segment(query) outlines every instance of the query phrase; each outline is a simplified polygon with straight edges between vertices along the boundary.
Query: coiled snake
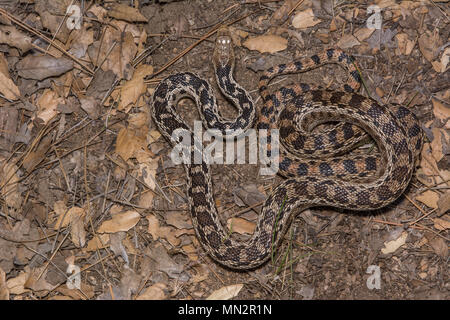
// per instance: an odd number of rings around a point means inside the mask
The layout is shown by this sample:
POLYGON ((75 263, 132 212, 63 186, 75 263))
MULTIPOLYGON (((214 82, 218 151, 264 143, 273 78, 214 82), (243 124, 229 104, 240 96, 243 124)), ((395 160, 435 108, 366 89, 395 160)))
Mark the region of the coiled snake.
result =
MULTIPOLYGON (((280 137, 285 139, 283 144, 297 149, 294 156, 283 151, 280 156, 280 173, 288 178, 276 187, 265 201, 253 235, 247 242, 240 242, 231 237, 221 224, 213 197, 210 167, 204 160, 201 164, 185 164, 188 183, 188 195, 192 221, 199 240, 210 256, 223 265, 236 269, 254 268, 268 260, 273 249, 278 245, 294 214, 312 206, 328 206, 353 210, 372 210, 384 207, 399 197, 409 184, 422 143, 422 132, 416 118, 407 108, 400 106, 382 106, 373 100, 353 92, 359 87, 360 79, 352 58, 337 49, 328 49, 317 55, 287 64, 282 64, 265 71, 260 79, 259 88, 264 103, 259 113, 257 129, 268 129, 280 127, 280 137), (317 89, 303 83, 284 87, 273 93, 268 92, 268 84, 273 77, 284 74, 307 71, 327 63, 337 63, 349 70, 350 78, 343 88, 346 92, 317 89), (349 156, 344 154, 368 133, 378 145, 380 155, 372 156, 363 155, 349 156), (321 133, 311 135, 311 130, 319 124, 331 121, 343 121, 321 133)), ((217 83, 222 91, 240 111, 235 121, 228 121, 219 116, 216 100, 210 84, 196 75, 188 72, 171 75, 159 83, 153 95, 151 112, 154 120, 162 134, 174 145, 180 142, 171 135, 176 130, 186 130, 193 137, 193 132, 177 113, 175 107, 180 97, 189 96, 195 101, 205 126, 226 133, 232 130, 243 131, 252 126, 256 117, 252 97, 233 79, 234 56, 230 35, 224 30, 220 30, 217 37, 213 58, 217 83)), ((269 129, 267 154, 271 153, 271 137, 269 129)), ((196 146, 191 146, 191 153, 199 152, 196 146)))

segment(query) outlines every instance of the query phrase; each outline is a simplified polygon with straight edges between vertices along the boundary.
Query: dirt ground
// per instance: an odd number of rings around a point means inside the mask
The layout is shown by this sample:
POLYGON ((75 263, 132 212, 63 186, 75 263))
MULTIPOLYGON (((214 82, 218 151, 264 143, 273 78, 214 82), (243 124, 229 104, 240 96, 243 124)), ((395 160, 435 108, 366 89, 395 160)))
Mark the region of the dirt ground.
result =
MULTIPOLYGON (((450 76, 448 70, 450 55, 450 9, 448 1, 347 1, 343 0, 267 1, 135 1, 137 8, 126 7, 131 1, 116 2, 110 1, 84 2, 81 29, 69 28, 65 9, 72 1, 21 0, 8 5, 0 4, 0 47, 1 51, 0 122, 0 298, 16 300, 41 299, 205 299, 210 296, 231 299, 449 299, 450 160, 450 76), (170 160, 171 147, 162 137, 150 116, 150 98, 157 84, 168 75, 189 70, 212 83, 221 113, 229 119, 238 113, 218 91, 211 60, 215 37, 213 30, 221 24, 229 24, 233 37, 236 58, 235 79, 252 94, 258 108, 262 106, 257 84, 262 71, 272 66, 312 55, 330 47, 339 47, 354 56, 364 81, 360 93, 382 103, 398 103, 406 106, 417 115, 424 131, 425 143, 420 164, 405 194, 386 208, 371 212, 354 212, 329 208, 312 208, 297 215, 271 261, 256 269, 238 272, 222 267, 209 257, 198 241, 189 216, 185 170, 170 160), (368 28, 367 20, 378 11, 368 12, 370 4, 380 7, 381 29, 368 28), (68 280, 70 273, 81 275, 68 280)), ((212 165, 215 200, 222 223, 231 227, 235 239, 249 240, 261 209, 261 203, 284 178, 258 175, 258 165, 212 165)), ((327 65, 309 72, 280 77, 271 82, 271 91, 296 81, 339 90, 347 79, 345 70, 336 65, 327 65)), ((178 105, 180 113, 191 125, 199 117, 193 100, 183 99, 178 105)), ((376 146, 370 141, 357 147, 359 152, 376 152, 376 146)))

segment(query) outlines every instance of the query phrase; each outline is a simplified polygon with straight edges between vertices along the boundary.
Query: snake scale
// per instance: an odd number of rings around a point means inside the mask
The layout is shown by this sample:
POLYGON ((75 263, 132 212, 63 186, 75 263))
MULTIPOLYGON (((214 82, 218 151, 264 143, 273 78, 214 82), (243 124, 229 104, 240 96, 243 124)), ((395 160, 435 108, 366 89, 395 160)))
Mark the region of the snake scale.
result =
MULTIPOLYGON (((258 267, 270 258, 273 249, 278 246, 295 212, 316 206, 328 206, 353 210, 372 210, 384 207, 399 197, 409 184, 422 146, 422 132, 416 118, 407 108, 397 105, 384 106, 355 92, 359 87, 361 80, 352 58, 338 49, 328 49, 319 54, 270 68, 260 77, 259 88, 264 103, 257 115, 250 95, 233 78, 234 54, 230 36, 226 30, 219 30, 213 55, 213 61, 217 84, 222 92, 236 107, 239 113, 235 120, 231 121, 222 118, 218 111, 216 99, 209 83, 193 73, 187 72, 172 75, 161 81, 156 88, 152 98, 152 116, 160 131, 173 146, 180 142, 171 135, 176 130, 184 130, 193 137, 193 132, 176 111, 177 102, 186 95, 195 101, 205 126, 219 130, 223 133, 244 132, 257 121, 257 129, 280 128, 280 137, 284 139, 279 161, 279 173, 287 178, 274 189, 264 202, 254 233, 248 241, 236 241, 221 224, 213 196, 210 166, 204 161, 199 164, 185 164, 188 188, 187 192, 193 225, 200 242, 211 257, 221 264, 234 269, 248 269, 258 267), (284 87, 271 94, 268 89, 270 80, 280 75, 307 71, 328 63, 337 63, 346 68, 350 76, 342 91, 325 90, 305 84, 296 84, 284 87), (367 135, 371 136, 378 146, 379 154, 374 156, 361 154, 345 155, 367 135), (316 126, 326 122, 337 122, 337 125, 329 126, 319 133, 310 133, 316 126), (293 155, 286 152, 286 148, 296 148, 293 155)), ((269 129, 267 155, 271 155, 271 137, 269 129)), ((192 145, 191 153, 199 152, 198 146, 192 145)))

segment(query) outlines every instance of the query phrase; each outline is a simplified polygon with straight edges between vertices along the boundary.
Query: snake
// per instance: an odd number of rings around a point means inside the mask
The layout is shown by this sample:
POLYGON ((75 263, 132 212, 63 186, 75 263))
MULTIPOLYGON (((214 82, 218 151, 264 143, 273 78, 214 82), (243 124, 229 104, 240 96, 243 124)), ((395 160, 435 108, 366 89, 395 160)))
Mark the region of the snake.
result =
MULTIPOLYGON (((192 72, 181 72, 169 76, 158 84, 152 96, 150 110, 154 123, 173 147, 182 141, 174 132, 183 132, 195 140, 193 131, 177 112, 176 107, 179 100, 187 96, 194 101, 205 127, 218 130, 224 134, 238 135, 255 125, 258 130, 267 129, 266 146, 267 157, 274 153, 272 129, 279 129, 280 136, 287 139, 281 143, 279 155, 279 173, 286 178, 272 190, 265 200, 257 220, 254 232, 248 240, 239 240, 230 235, 230 231, 222 225, 214 199, 210 164, 203 158, 197 163, 193 162, 183 163, 187 177, 187 193, 192 223, 199 241, 209 256, 225 267, 241 270, 256 268, 268 261, 281 242, 294 216, 306 209, 319 206, 333 207, 355 211, 371 211, 385 207, 400 197, 410 183, 423 143, 423 134, 418 120, 408 108, 400 105, 383 105, 356 92, 361 82, 360 74, 353 58, 338 48, 328 48, 317 54, 268 68, 262 74, 258 85, 263 105, 257 109, 250 95, 233 77, 235 62, 234 50, 230 33, 227 29, 220 29, 217 34, 212 59, 216 81, 223 95, 234 105, 238 112, 234 120, 228 120, 220 115, 213 89, 209 82, 192 72), (341 90, 333 90, 301 83, 285 86, 272 93, 269 89, 271 80, 277 76, 309 71, 326 64, 338 64, 348 71, 348 80, 341 90), (367 135, 376 143, 379 153, 373 155, 350 152, 367 135), (317 126, 327 123, 323 131, 316 132, 317 126), (291 147, 299 149, 289 154, 291 147)), ((201 146, 192 143, 189 150, 190 154, 200 153, 201 146)))

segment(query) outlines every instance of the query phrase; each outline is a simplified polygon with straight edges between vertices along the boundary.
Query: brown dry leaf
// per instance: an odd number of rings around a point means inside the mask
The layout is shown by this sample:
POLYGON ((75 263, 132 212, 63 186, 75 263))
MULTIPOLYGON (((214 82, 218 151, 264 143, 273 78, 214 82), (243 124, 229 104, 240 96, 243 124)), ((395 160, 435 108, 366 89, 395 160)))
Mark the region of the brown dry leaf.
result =
POLYGON ((395 51, 396 55, 410 55, 414 47, 415 42, 414 41, 409 39, 407 34, 405 33, 400 33, 395 36, 397 40, 398 46, 395 51))
POLYGON ((432 97, 433 111, 435 117, 445 123, 449 120, 450 116, 450 108, 446 107, 443 103, 436 99, 433 99, 432 97))
POLYGON ((197 251, 195 247, 191 244, 182 246, 183 251, 188 257, 191 261, 197 261, 198 259, 197 251))
POLYGON ((450 229, 450 221, 448 220, 443 219, 439 218, 433 218, 434 226, 436 229, 441 231, 445 230, 450 229))
POLYGON ((79 100, 81 105, 81 108, 86 112, 89 117, 89 118, 94 120, 99 118, 101 114, 102 109, 100 105, 98 100, 91 96, 84 96, 80 94, 79 96, 79 100))
POLYGON ((165 213, 166 223, 175 227, 178 229, 189 229, 193 228, 190 218, 186 215, 181 212, 179 212, 170 211, 165 213))
POLYGON ((7 62, 5 58, 4 57, 3 53, 0 53, 0 62, 3 66, 0 71, 0 92, 5 98, 9 100, 14 101, 19 99, 21 94, 19 88, 18 88, 10 77, 7 66, 7 62))
POLYGON ((116 143, 116 153, 121 156, 124 161, 126 161, 131 158, 136 156, 137 152, 141 150, 146 150, 147 143, 145 134, 140 130, 134 130, 130 128, 122 128, 119 132, 117 136, 116 143))
POLYGON ((420 195, 415 197, 415 199, 423 203, 429 207, 435 209, 438 207, 439 194, 431 190, 427 190, 420 195))
MULTIPOLYGON (((55 230, 68 226, 71 223, 76 222, 77 219, 82 218, 84 217, 86 213, 84 209, 80 207, 75 206, 71 208, 66 212, 67 211, 62 208, 61 202, 58 202, 58 211, 59 215, 54 227, 55 230)), ((56 207, 56 202, 55 205, 56 207)))
POLYGON ((438 128, 434 127, 435 128, 432 128, 433 137, 434 137, 432 142, 430 143, 432 151, 432 155, 434 159, 438 162, 444 157, 443 150, 443 140, 446 146, 450 144, 448 133, 443 129, 438 128))
POLYGON ((263 35, 247 39, 243 44, 245 47, 251 50, 256 50, 262 53, 268 52, 269 53, 273 53, 284 50, 288 47, 287 46, 288 40, 282 37, 274 35, 263 35))
POLYGON ((236 232, 240 234, 251 234, 255 231, 256 224, 245 219, 237 217, 234 217, 229 219, 228 218, 227 223, 228 229, 232 231, 232 232, 236 232))
POLYGON ((83 217, 84 215, 82 216, 78 216, 72 221, 71 226, 71 239, 75 246, 80 247, 84 247, 84 246, 86 242, 86 231, 84 227, 83 217))
POLYGON ((350 34, 346 34, 348 35, 345 35, 338 41, 337 46, 341 48, 342 49, 347 49, 361 44, 356 37, 350 34))
POLYGON ((429 31, 427 31, 421 35, 418 40, 419 47, 422 54, 425 58, 427 61, 432 62, 435 58, 435 56, 439 48, 442 44, 441 42, 442 42, 439 36, 439 33, 435 32, 433 33, 429 31))
POLYGON ((450 210, 450 192, 446 192, 445 194, 441 196, 438 202, 439 212, 440 214, 444 214, 446 212, 450 210))
POLYGON ((49 77, 60 76, 68 71, 73 69, 73 61, 65 57, 57 58, 47 55, 42 55, 36 56, 32 55, 28 55, 16 64, 16 68, 20 77, 37 80, 42 80, 49 77))
POLYGON ((141 176, 146 185, 152 190, 155 190, 156 186, 156 170, 157 172, 159 158, 151 158, 152 154, 147 150, 138 150, 135 156, 138 162, 139 162, 139 166, 136 173, 141 176))
POLYGON ((108 247, 110 239, 109 238, 109 234, 105 234, 107 233, 103 234, 102 234, 94 236, 90 241, 89 240, 86 247, 86 251, 94 251, 108 247))
POLYGON ((1 25, 0 28, 0 42, 19 49, 23 53, 27 52, 28 50, 32 49, 32 39, 26 34, 19 31, 13 26, 1 25))
POLYGON ((124 20, 130 22, 148 22, 147 18, 146 18, 140 13, 138 9, 122 4, 116 3, 111 6, 109 11, 108 12, 108 16, 121 20, 124 20))
POLYGON ((30 270, 30 269, 27 265, 22 273, 21 271, 17 277, 11 278, 7 280, 6 285, 8 289, 10 294, 20 295, 31 290, 25 288, 25 284, 27 280, 29 278, 30 270))
POLYGON ((381 251, 383 254, 387 254, 395 252, 395 251, 406 243, 406 241, 408 234, 407 232, 402 232, 401 234, 396 240, 388 241, 384 243, 385 247, 381 249, 381 251))
MULTIPOLYGON (((140 65, 135 71, 132 78, 123 85, 121 89, 121 99, 117 110, 124 110, 128 106, 137 102, 138 98, 142 96, 147 90, 147 86, 144 81, 145 77, 153 73, 153 67, 150 65, 140 65)), ((129 109, 125 111, 126 113, 129 109)))
POLYGON ((355 31, 354 36, 361 42, 365 40, 370 37, 375 30, 376 29, 371 28, 367 28, 363 27, 365 28, 361 28, 355 31))
POLYGON ((37 292, 44 291, 44 296, 47 292, 51 291, 58 286, 58 284, 54 285, 53 285, 46 281, 46 277, 48 270, 45 266, 40 267, 32 270, 24 284, 24 287, 30 289, 34 292, 37 292), (40 276, 41 274, 42 272, 42 276, 40 276))
POLYGON ((22 166, 28 171, 26 172, 32 172, 36 166, 40 163, 45 159, 45 155, 51 146, 52 138, 50 135, 47 135, 42 138, 35 149, 25 156, 22 166))
POLYGON ((55 289, 55 290, 68 297, 75 300, 82 300, 91 299, 93 298, 95 294, 94 287, 91 286, 81 281, 80 290, 76 289, 68 289, 66 285, 67 284, 64 284, 55 289))
POLYGON ((166 291, 167 287, 164 283, 156 283, 149 287, 144 290, 144 292, 137 297, 136 300, 163 300, 167 299, 167 296, 164 291, 165 289, 166 291))
POLYGON ((106 28, 101 42, 100 40, 96 41, 88 47, 88 54, 91 61, 97 66, 101 63, 101 69, 106 72, 106 71, 111 70, 119 79, 130 79, 132 72, 132 68, 131 63, 137 52, 137 47, 135 43, 133 34, 127 30, 123 31, 119 28, 106 28))
POLYGON ((440 237, 436 235, 429 232, 425 232, 425 236, 427 240, 429 245, 431 246, 435 253, 444 259, 447 258, 448 254, 448 247, 445 241, 440 237))
POLYGON ((0 186, 2 197, 8 207, 15 208, 20 208, 22 203, 22 199, 21 194, 19 190, 19 177, 17 174, 18 169, 16 165, 12 163, 2 161, 0 165, 0 186))
POLYGON ((138 205, 147 209, 151 209, 153 205, 153 201, 154 195, 152 192, 148 192, 141 194, 141 195, 139 199, 138 205))
POLYGON ((69 30, 65 21, 66 11, 68 7, 71 3, 74 4, 76 3, 72 0, 35 0, 35 10, 40 16, 40 21, 44 27, 50 30, 52 35, 55 35, 55 37, 65 43, 71 31, 69 30))
POLYGON ((38 110, 36 116, 42 120, 45 125, 57 114, 57 108, 59 104, 64 104, 65 102, 64 98, 58 96, 56 92, 50 89, 45 89, 43 94, 41 95, 37 101, 38 110))
POLYGON ((292 23, 293 27, 294 27, 298 29, 306 29, 310 27, 314 26, 323 21, 317 18, 316 18, 312 9, 313 8, 309 8, 309 9, 299 12, 293 17, 292 23))
POLYGON ((154 240, 161 238, 165 239, 174 246, 178 246, 181 242, 182 241, 178 238, 177 238, 175 233, 171 227, 160 226, 159 221, 156 216, 152 215, 149 215, 146 217, 148 221, 148 231, 152 236, 154 240))
POLYGON ((275 22, 280 21, 285 21, 288 17, 288 13, 293 9, 297 2, 297 0, 287 0, 283 2, 283 3, 273 14, 270 20, 272 25, 276 25, 277 23, 275 22))
POLYGON ((214 291, 210 296, 205 299, 207 300, 227 300, 232 299, 232 298, 237 296, 240 291, 243 287, 243 284, 234 284, 236 285, 232 285, 226 286, 214 291))
POLYGON ((99 228, 97 232, 100 233, 113 233, 121 231, 127 231, 132 228, 139 222, 140 216, 138 212, 130 210, 126 212, 122 213, 115 214, 111 219, 103 222, 99 228))
POLYGON ((446 71, 447 71, 447 67, 449 62, 450 62, 450 49, 448 46, 444 51, 441 57, 441 60, 439 61, 433 61, 432 64, 433 67, 436 72, 438 72, 442 73, 446 71))
POLYGON ((6 283, 6 275, 4 271, 0 268, 0 300, 9 300, 9 290, 6 283))

